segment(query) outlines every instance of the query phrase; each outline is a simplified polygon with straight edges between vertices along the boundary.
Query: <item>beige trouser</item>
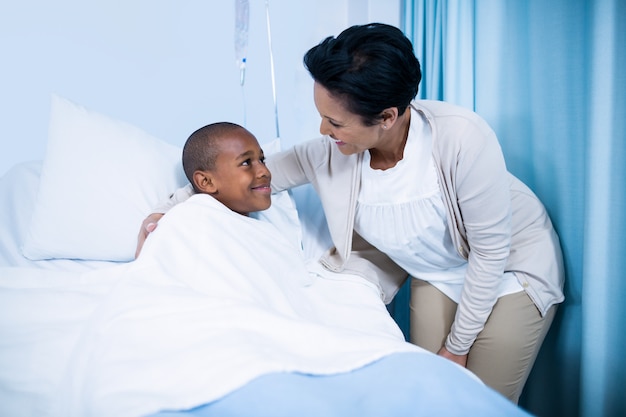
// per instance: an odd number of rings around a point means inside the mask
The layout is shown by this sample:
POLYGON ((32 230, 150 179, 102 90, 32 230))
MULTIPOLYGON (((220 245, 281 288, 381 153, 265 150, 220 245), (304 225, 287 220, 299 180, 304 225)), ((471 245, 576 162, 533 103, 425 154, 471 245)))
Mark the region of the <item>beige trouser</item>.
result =
MULTIPOLYGON (((483 382, 517 404, 523 388, 543 341, 552 322, 556 311, 556 306, 552 307, 543 318, 524 290, 498 299, 484 327, 469 351, 467 363, 467 368, 477 375, 483 382)), ((435 353, 442 347, 449 332, 455 316, 457 304, 429 283, 413 278, 411 283, 410 318, 410 336, 411 342, 435 353)))

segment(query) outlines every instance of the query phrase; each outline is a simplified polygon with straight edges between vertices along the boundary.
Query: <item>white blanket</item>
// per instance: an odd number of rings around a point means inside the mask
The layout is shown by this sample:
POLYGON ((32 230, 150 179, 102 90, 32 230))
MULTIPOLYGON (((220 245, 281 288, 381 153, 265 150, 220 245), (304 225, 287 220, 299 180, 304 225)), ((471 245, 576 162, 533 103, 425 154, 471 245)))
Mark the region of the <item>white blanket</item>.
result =
POLYGON ((207 195, 198 195, 176 207, 162 219, 157 229, 147 241, 139 260, 126 265, 87 273, 88 278, 116 275, 117 283, 91 316, 78 341, 58 396, 60 406, 54 411, 60 416, 141 416, 165 409, 186 409, 215 400, 261 375, 272 372, 297 372, 315 374, 330 374, 350 371, 394 352, 421 352, 418 348, 404 341, 402 334, 388 314, 374 287, 358 277, 328 273, 314 265, 306 266, 299 251, 270 224, 234 213, 207 195))

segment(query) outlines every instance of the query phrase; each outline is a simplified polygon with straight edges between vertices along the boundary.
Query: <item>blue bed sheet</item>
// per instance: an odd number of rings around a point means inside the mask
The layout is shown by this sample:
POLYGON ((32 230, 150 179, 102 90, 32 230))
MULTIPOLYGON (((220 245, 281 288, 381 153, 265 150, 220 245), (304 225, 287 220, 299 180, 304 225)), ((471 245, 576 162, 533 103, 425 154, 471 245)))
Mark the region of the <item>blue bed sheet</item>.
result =
POLYGON ((431 355, 407 353, 397 353, 352 372, 327 376, 317 376, 287 373, 277 373, 261 376, 240 389, 219 400, 189 410, 163 411, 150 417, 227 417, 246 416, 263 417, 365 417, 398 416, 430 417, 435 416, 479 416, 484 417, 525 416, 529 414, 463 371, 457 366, 445 359, 431 355))

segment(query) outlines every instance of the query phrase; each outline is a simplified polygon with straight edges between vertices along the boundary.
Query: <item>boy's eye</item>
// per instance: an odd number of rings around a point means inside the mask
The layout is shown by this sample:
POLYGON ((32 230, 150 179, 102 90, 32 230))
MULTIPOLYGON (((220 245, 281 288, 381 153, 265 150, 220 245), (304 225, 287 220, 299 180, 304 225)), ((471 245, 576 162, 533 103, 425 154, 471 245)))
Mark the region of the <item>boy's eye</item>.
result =
MULTIPOLYGON (((252 158, 249 158, 241 162, 241 165, 244 166, 252 166, 252 158)), ((260 156, 259 161, 261 164, 265 165, 265 157, 261 157, 260 156)))

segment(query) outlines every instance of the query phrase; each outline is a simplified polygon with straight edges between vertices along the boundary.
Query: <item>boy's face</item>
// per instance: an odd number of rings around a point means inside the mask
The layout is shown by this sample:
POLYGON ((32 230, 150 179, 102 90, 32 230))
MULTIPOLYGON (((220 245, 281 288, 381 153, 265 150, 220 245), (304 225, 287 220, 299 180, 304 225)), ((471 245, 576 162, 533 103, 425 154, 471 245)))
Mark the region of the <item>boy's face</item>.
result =
POLYGON ((211 173, 215 190, 212 194, 214 198, 221 202, 235 212, 246 215, 251 212, 265 210, 271 206, 271 191, 270 186, 271 174, 266 166, 263 152, 255 137, 246 130, 242 129, 233 132, 226 138, 219 141, 219 155, 216 161, 215 169, 211 173))

